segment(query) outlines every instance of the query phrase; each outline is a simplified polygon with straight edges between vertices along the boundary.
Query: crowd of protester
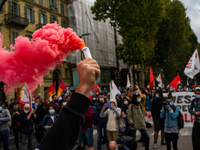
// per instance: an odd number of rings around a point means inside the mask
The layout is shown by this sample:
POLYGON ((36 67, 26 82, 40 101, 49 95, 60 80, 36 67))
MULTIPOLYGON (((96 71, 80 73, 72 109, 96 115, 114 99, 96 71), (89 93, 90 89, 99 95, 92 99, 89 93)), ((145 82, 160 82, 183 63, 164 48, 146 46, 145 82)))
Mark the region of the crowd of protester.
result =
MULTIPOLYGON (((177 145, 179 137, 178 132, 179 134, 178 122, 177 118, 179 115, 179 107, 174 106, 174 99, 172 95, 173 92, 194 92, 198 95, 200 95, 200 87, 186 87, 179 83, 176 90, 172 86, 165 87, 163 84, 162 87, 153 87, 152 91, 148 93, 148 89, 142 89, 137 86, 131 86, 115 96, 116 97, 110 100, 110 92, 109 94, 105 87, 103 91, 92 96, 92 102, 85 115, 85 121, 82 125, 78 140, 78 146, 75 150, 80 150, 84 149, 89 150, 94 150, 94 142, 97 142, 97 149, 101 150, 102 144, 106 144, 108 150, 122 149, 121 144, 115 142, 119 137, 126 136, 132 137, 136 141, 136 132, 138 129, 142 137, 136 142, 142 142, 145 150, 149 150, 149 144, 150 138, 147 132, 146 128, 152 126, 145 121, 145 111, 151 111, 154 124, 154 141, 153 148, 156 149, 158 140, 159 131, 161 131, 161 145, 166 145, 167 150, 171 150, 171 140, 173 143, 172 145, 174 150, 178 150, 177 145), (94 129, 97 129, 97 141, 93 141, 93 133, 94 129), (167 98, 163 98, 163 93, 169 93, 167 98)), ((39 144, 44 136, 52 126, 58 117, 61 110, 69 101, 72 93, 63 93, 62 96, 53 95, 51 101, 47 100, 44 102, 40 95, 34 97, 31 105, 26 103, 23 108, 21 108, 18 101, 13 99, 12 98, 9 107, 4 104, 0 104, 0 141, 2 141, 4 150, 9 150, 9 131, 14 133, 16 149, 19 150, 19 142, 21 142, 22 148, 24 150, 32 150, 32 146, 33 134, 35 134, 35 138, 39 144), (9 121, 11 123, 9 129, 9 121)), ((194 130, 199 132, 199 107, 200 104, 197 100, 197 103, 193 102, 190 107, 190 113, 195 115, 195 121, 194 130)), ((192 137, 193 139, 193 146, 198 146, 198 136, 194 132, 192 137)), ((123 145, 123 149, 130 150, 131 148, 123 145)), ((200 99, 197 95, 198 100, 200 99)))

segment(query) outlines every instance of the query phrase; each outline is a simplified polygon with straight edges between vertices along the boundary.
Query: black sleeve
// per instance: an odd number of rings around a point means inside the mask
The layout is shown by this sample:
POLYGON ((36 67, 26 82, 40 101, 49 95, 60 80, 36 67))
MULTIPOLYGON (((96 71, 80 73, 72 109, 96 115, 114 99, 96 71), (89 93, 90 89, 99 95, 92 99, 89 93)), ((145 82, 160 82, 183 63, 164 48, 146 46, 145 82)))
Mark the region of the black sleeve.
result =
POLYGON ((81 126, 84 122, 86 112, 89 107, 91 103, 91 102, 88 98, 83 95, 78 93, 74 93, 66 106, 64 106, 59 115, 59 117, 55 122, 51 128, 44 137, 40 143, 37 147, 38 149, 43 150, 72 150, 76 143, 78 138, 81 127, 81 126))
POLYGON ((155 107, 154 109, 155 105, 155 99, 153 99, 151 106, 151 110, 152 118, 154 118, 155 114, 154 116, 155 112, 155 107))

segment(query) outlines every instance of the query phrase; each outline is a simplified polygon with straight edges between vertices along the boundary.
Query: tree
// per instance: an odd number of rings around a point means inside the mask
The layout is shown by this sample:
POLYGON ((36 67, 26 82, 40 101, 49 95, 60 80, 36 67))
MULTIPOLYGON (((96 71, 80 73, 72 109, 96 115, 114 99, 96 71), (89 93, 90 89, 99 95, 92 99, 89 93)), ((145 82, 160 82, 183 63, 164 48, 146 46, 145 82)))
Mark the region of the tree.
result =
POLYGON ((155 49, 155 55, 154 59, 150 60, 150 64, 154 64, 159 67, 163 69, 165 76, 169 82, 173 79, 176 74, 176 71, 181 71, 180 74, 184 78, 183 71, 189 59, 196 48, 197 46, 197 38, 195 34, 192 30, 190 26, 190 20, 186 15, 186 9, 183 4, 179 1, 178 0, 174 0, 172 1, 167 1, 165 7, 164 14, 165 14, 163 18, 161 23, 159 25, 159 29, 156 36, 158 42, 155 49))
POLYGON ((157 41, 155 37, 158 30, 158 23, 162 22, 163 8, 163 0, 136 0, 132 1, 128 0, 97 0, 91 8, 92 12, 95 16, 94 19, 99 21, 103 20, 110 19, 110 24, 117 28, 118 32, 123 38, 123 44, 120 44, 118 47, 119 58, 129 65, 140 64, 145 61, 148 56, 152 56, 154 53, 154 49, 157 41))

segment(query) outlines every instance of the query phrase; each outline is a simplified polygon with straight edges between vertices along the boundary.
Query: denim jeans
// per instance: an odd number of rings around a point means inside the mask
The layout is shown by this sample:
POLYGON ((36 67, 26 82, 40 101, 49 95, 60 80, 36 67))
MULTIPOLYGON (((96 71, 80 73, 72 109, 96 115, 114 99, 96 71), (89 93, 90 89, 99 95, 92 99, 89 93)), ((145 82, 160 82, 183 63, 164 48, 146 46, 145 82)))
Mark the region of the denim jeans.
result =
POLYGON ((9 150, 9 133, 8 128, 7 130, 0 132, 0 142, 4 143, 3 144, 3 146, 4 150, 9 150))
POLYGON ((92 128, 84 129, 81 130, 82 137, 83 145, 87 145, 89 147, 93 147, 94 146, 93 143, 93 126, 92 128))
MULTIPOLYGON (((149 140, 150 140, 146 130, 144 129, 138 131, 142 132, 141 133, 143 138, 144 138, 145 146, 145 150, 149 150, 149 140)), ((132 137, 136 140, 136 130, 130 130, 131 132, 132 137)))
POLYGON ((107 147, 109 150, 109 144, 107 131, 106 128, 107 130, 107 125, 105 124, 97 124, 98 139, 97 143, 98 141, 98 149, 101 150, 101 144, 102 140, 101 142, 102 138, 102 129, 104 129, 104 137, 106 140, 107 147))

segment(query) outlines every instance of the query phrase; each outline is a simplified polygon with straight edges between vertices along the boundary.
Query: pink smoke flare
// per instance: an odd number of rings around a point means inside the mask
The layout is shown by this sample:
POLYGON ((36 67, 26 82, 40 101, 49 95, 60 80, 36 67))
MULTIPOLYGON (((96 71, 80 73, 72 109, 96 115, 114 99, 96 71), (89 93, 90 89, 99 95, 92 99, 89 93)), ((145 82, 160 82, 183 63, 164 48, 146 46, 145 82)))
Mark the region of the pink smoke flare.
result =
POLYGON ((44 26, 40 29, 34 32, 32 36, 34 38, 30 41, 29 38, 20 36, 15 39, 15 45, 10 47, 13 51, 9 52, 2 47, 2 35, 0 35, 0 58, 1 62, 0 69, 0 81, 4 82, 6 85, 4 89, 6 93, 14 90, 14 88, 18 87, 26 82, 30 91, 34 91, 39 84, 43 83, 43 77, 48 74, 48 70, 54 70, 57 64, 61 64, 63 59, 67 56, 67 51, 74 51, 78 49, 82 49, 84 46, 83 40, 78 37, 74 31, 70 28, 65 29, 61 27, 55 22, 54 24, 48 24, 44 26))

